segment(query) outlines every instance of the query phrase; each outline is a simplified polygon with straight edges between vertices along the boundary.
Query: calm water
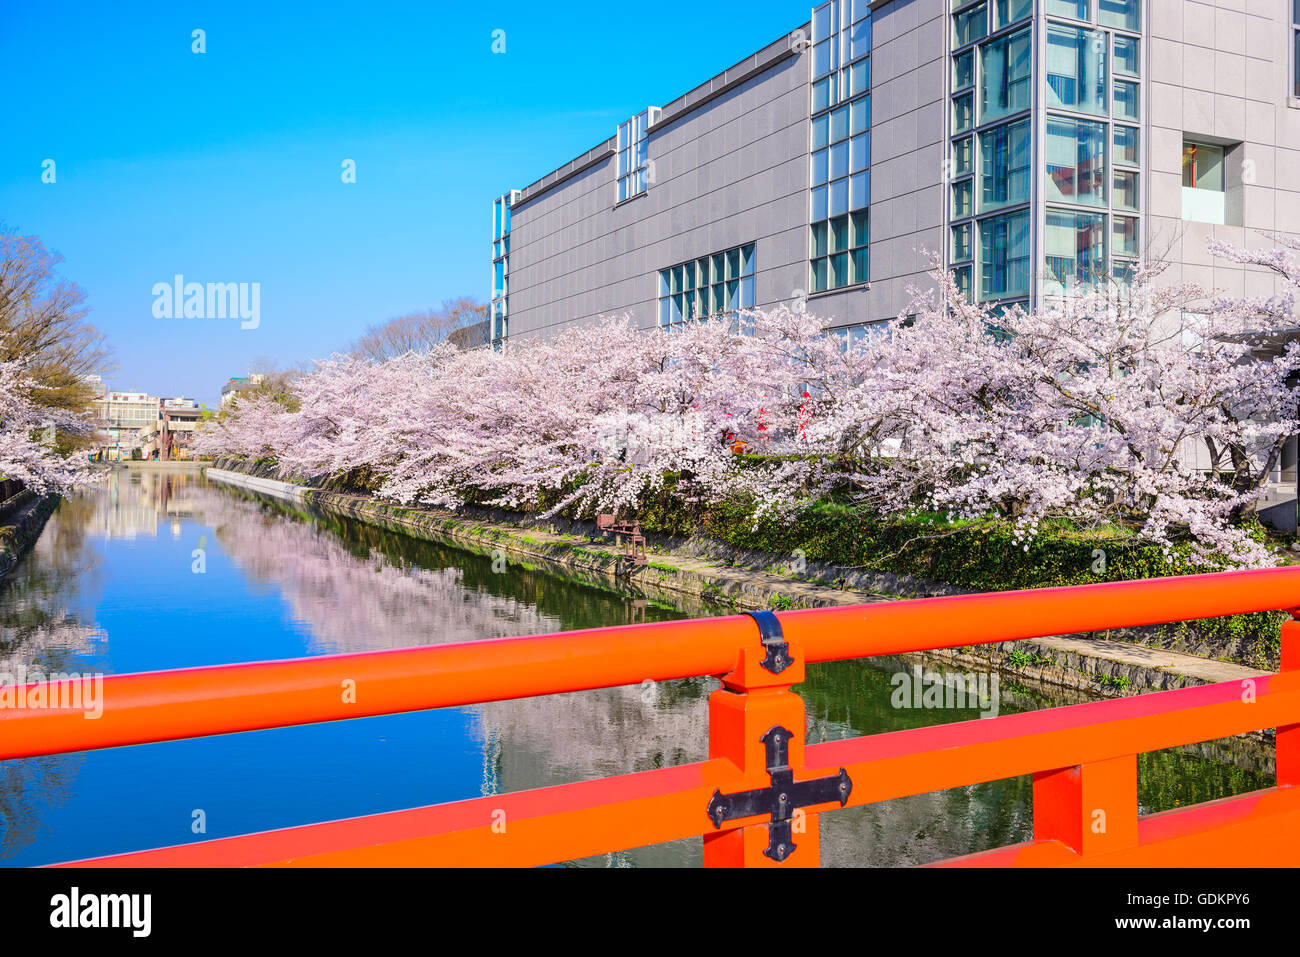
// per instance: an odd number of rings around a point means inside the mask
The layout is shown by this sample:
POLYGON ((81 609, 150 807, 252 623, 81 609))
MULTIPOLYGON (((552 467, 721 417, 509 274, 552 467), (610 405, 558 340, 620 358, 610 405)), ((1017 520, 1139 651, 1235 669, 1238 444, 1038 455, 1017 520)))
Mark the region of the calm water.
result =
MULTIPOLYGON (((32 551, 0 587, 0 673, 14 673, 19 664, 44 670, 117 673, 411 646, 684 617, 682 608, 518 567, 494 574, 491 559, 379 531, 349 520, 299 514, 234 493, 189 474, 112 472, 103 488, 62 504, 32 551), (196 573, 196 549, 206 567, 196 573)), ((411 807, 700 760, 707 752, 706 700, 711 678, 669 683, 648 703, 638 687, 0 763, 0 864, 31 865, 115 853, 411 807), (199 810, 206 820, 206 835, 190 829, 199 810)), ((1018 778, 823 815, 823 859, 829 865, 920 863, 1030 838, 1030 779, 1018 778)), ((894 710, 889 679, 899 662, 848 662, 814 667, 804 688, 815 741, 972 718, 976 712, 894 710)), ((1141 760, 1140 799, 1145 812, 1271 786, 1271 775, 1215 759, 1167 751, 1141 760)), ((700 842, 696 839, 579 862, 603 866, 699 864, 700 842)), ((1003 684, 1002 713, 1061 704, 1058 696, 1003 684)))

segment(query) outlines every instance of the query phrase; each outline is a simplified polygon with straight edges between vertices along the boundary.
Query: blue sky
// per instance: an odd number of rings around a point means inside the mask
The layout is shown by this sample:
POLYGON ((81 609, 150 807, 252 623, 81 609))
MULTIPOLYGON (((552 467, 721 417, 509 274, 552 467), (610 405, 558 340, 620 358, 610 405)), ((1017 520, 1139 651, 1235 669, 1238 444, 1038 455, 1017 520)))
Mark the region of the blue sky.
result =
POLYGON ((649 105, 665 103, 807 20, 810 6, 796 2, 612 4, 243 3, 21 5, 5 1, 0 56, 11 82, 0 162, 0 220, 65 256, 62 274, 85 288, 92 321, 108 334, 119 368, 108 377, 113 387, 216 400, 222 382, 262 359, 285 365, 343 348, 368 324, 467 294, 486 300, 490 282, 491 199, 529 183, 611 135, 618 123, 649 105), (155 319, 152 287, 178 274, 190 282, 260 282, 260 326, 243 331, 237 319, 155 319), (191 52, 193 29, 206 31, 206 53, 191 52), (356 184, 341 183, 343 160, 356 162, 356 184), (505 30, 505 54, 492 53, 493 30, 505 30), (55 160, 56 183, 41 182, 46 159, 55 160))

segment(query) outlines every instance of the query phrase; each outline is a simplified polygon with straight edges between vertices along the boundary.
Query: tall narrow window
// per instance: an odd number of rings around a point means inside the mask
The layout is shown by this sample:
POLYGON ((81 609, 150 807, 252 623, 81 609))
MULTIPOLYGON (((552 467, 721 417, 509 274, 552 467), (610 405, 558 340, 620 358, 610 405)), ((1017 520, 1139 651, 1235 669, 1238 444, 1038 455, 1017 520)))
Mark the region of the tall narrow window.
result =
POLYGON ((1028 210, 996 216, 979 222, 979 255, 980 281, 979 298, 986 301, 1027 295, 1029 291, 1030 263, 1030 217, 1028 210))
POLYGON ((1049 107, 1103 115, 1107 113, 1106 91, 1107 81, 1107 41, 1103 32, 1051 24, 1047 32, 1047 82, 1049 107))
POLYGON ((980 124, 987 123, 1029 108, 1030 102, 1030 83, 1032 46, 1029 29, 987 43, 981 49, 981 79, 980 124))
POLYGON ((867 281, 867 208, 870 198, 870 58, 872 33, 869 3, 864 0, 832 0, 813 10, 813 52, 824 45, 828 52, 819 60, 815 54, 812 62, 810 224, 808 260, 811 292, 825 291, 867 281))
POLYGON ((1047 276, 1046 290, 1049 295, 1067 292, 1077 285, 1091 285, 1106 279, 1106 255, 1105 214, 1049 208, 1046 214, 1044 244, 1046 252, 1047 276))
POLYGON ((1106 205, 1106 124, 1053 115, 1047 117, 1045 152, 1047 169, 1046 194, 1048 199, 1090 205, 1106 205))
POLYGON ((983 38, 988 32, 988 18, 987 7, 985 3, 980 3, 973 7, 955 14, 953 18, 954 26, 954 47, 960 47, 983 38))
POLYGON ((508 334, 508 309, 511 208, 520 195, 519 190, 513 190, 494 201, 493 207, 493 253, 492 288, 490 302, 490 337, 494 348, 500 348, 508 334))
POLYGON ((645 192, 648 186, 648 171, 649 165, 647 128, 658 120, 661 112, 659 107, 651 107, 619 126, 617 136, 618 161, 617 166, 617 200, 621 202, 645 192))
POLYGON ((1030 160, 1029 120, 1022 120, 980 133, 981 155, 980 175, 981 187, 979 206, 981 212, 1029 200, 1030 160))

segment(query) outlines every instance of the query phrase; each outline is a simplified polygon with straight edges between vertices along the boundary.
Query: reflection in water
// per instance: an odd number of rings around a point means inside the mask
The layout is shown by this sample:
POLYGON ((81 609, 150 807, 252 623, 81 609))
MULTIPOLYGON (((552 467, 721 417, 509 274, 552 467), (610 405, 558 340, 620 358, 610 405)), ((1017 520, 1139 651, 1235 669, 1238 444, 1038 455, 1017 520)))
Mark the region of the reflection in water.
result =
MULTIPOLYGON (((419 645, 682 617, 671 605, 513 566, 494 573, 491 559, 330 516, 294 511, 213 486, 192 473, 117 471, 102 488, 62 504, 35 548, 0 589, 0 665, 123 672, 419 645)), ((39 863, 183 842, 668 766, 706 757, 708 696, 713 679, 694 679, 644 688, 638 686, 68 756, 0 763, 0 860, 12 864, 39 863), (203 809, 210 826, 202 835, 191 831, 194 809, 203 809)), ((823 860, 834 865, 919 863, 1029 838, 1030 780, 1020 778, 822 815, 823 860)), ((894 711, 888 676, 904 663, 875 661, 815 665, 804 687, 813 742, 975 717, 976 713, 894 711)), ((1265 775, 1221 762, 1170 752, 1142 758, 1143 810, 1164 808, 1268 785, 1265 775)), ((587 865, 699 864, 699 838, 577 862, 587 865)), ((1060 698, 1019 689, 1002 712, 1054 706, 1060 698)))

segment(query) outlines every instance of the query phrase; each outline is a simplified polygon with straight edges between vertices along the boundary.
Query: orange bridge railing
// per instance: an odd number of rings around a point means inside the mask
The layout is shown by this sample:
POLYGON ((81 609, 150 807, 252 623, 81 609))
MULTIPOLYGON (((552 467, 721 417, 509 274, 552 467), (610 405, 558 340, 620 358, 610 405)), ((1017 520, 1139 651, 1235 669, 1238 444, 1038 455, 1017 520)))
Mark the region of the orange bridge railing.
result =
POLYGON ((1268 610, 1300 613, 1300 567, 1131 582, 679 621, 398 650, 107 677, 97 721, 77 711, 0 709, 0 759, 122 746, 709 675, 723 681, 709 698, 709 757, 702 762, 583 782, 76 862, 78 866, 425 865, 542 865, 703 834, 706 866, 815 866, 819 864, 817 816, 834 810, 1020 775, 1033 774, 1033 840, 945 863, 961 865, 1300 865, 1300 621, 1282 624, 1282 672, 1276 675, 804 746, 804 704, 791 687, 804 681, 805 663, 888 655, 1268 610), (1276 785, 1263 791, 1146 816, 1138 816, 1136 754, 1276 727, 1276 785))

